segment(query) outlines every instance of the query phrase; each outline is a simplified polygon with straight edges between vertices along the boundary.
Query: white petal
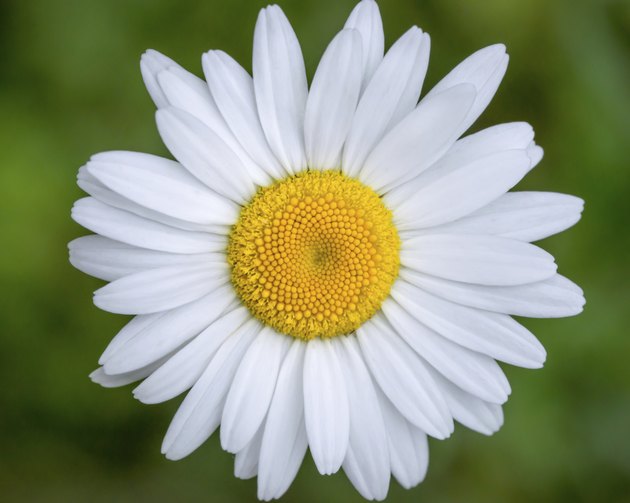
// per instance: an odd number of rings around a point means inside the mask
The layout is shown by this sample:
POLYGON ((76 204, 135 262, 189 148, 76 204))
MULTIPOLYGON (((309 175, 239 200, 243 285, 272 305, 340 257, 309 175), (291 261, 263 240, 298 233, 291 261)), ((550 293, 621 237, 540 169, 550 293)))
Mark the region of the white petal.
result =
POLYGON ((140 65, 142 77, 149 93, 157 107, 163 107, 168 105, 168 100, 157 81, 157 75, 163 70, 172 66, 180 66, 171 59, 155 50, 149 49, 142 55, 140 65))
POLYGON ((496 152, 500 151, 516 149, 526 149, 532 142, 534 138, 534 131, 532 126, 525 122, 511 122, 492 126, 465 137, 458 140, 448 155, 457 155, 461 161, 469 156, 480 157, 496 152))
POLYGON ((497 199, 522 179, 530 168, 530 160, 525 150, 507 150, 461 164, 454 169, 443 169, 403 204, 395 209, 395 222, 397 229, 402 231, 412 229, 431 227, 463 217, 497 199))
POLYGON ((534 138, 534 128, 526 122, 506 122, 506 123, 494 125, 458 140, 449 154, 457 154, 462 159, 468 156, 482 157, 491 153, 505 150, 524 149, 530 146, 534 138))
POLYGON ((146 270, 129 275, 114 281, 96 291, 94 295, 94 302, 97 307, 110 312, 121 314, 148 314, 175 308, 198 299, 230 281, 227 264, 215 263, 191 263, 146 270))
POLYGON ((225 397, 242 358, 255 337, 260 331, 262 327, 258 321, 251 319, 227 339, 217 352, 203 374, 185 398, 174 417, 165 436, 162 446, 162 451, 168 459, 177 460, 187 456, 197 448, 212 434, 219 424, 225 397))
POLYGON ((347 450, 349 434, 349 414, 347 393, 342 368, 336 352, 330 340, 312 339, 307 345, 304 367, 304 404, 305 422, 309 443, 310 450, 318 470, 322 474, 331 474, 336 472, 341 466, 347 450))
POLYGON ((488 286, 457 282, 439 278, 403 268, 400 272, 401 278, 433 294, 456 303, 480 309, 518 316, 538 318, 551 318, 572 316, 580 313, 585 303, 581 289, 567 279, 557 274, 544 281, 516 286, 488 286))
POLYGON ((383 57, 384 49, 384 35, 382 21, 379 9, 377 3, 373 0, 362 0, 354 8, 344 26, 344 28, 357 30, 361 36, 363 69, 362 88, 366 88, 383 57))
POLYGON ((293 448, 287 461, 287 466, 286 471, 283 476, 282 482, 273 498, 280 498, 289 488, 295 478, 305 456, 307 448, 307 438, 305 429, 303 424, 302 424, 297 437, 293 448))
POLYGON ((161 89, 168 101, 168 105, 178 108, 196 117, 221 138, 240 160, 257 183, 262 183, 268 180, 268 175, 259 165, 255 163, 236 138, 228 126, 216 105, 205 81, 179 67, 171 66, 157 74, 157 79, 161 89))
POLYGON ((366 363, 372 375, 381 389, 407 420, 430 435, 442 439, 450 435, 453 425, 445 403, 425 364, 411 348, 388 326, 381 316, 377 315, 357 329, 357 337, 366 363))
MULTIPOLYGON (((226 235, 229 231, 229 226, 223 225, 204 225, 172 217, 165 214, 145 207, 132 201, 108 188, 87 171, 87 165, 83 165, 79 170, 77 177, 77 183, 79 187, 90 195, 95 199, 103 203, 113 207, 156 222, 180 229, 194 231, 208 232, 226 235)), ((125 159, 130 152, 107 152, 108 155, 113 155, 124 154, 125 159)))
POLYGON ((173 155, 196 177, 213 190, 240 204, 247 202, 255 192, 255 186, 251 174, 246 167, 224 141, 215 133, 200 121, 193 116, 176 108, 171 107, 158 110, 156 114, 157 126, 163 141, 173 155))
POLYGON ((473 430, 486 435, 491 435, 500 429, 503 423, 503 414, 501 405, 486 402, 477 397, 465 392, 446 379, 442 377, 436 372, 434 377, 441 387, 451 412, 456 421, 473 430))
POLYGON ((283 334, 279 334, 269 327, 265 327, 251 345, 241 362, 230 388, 222 415, 220 437, 222 446, 226 451, 234 453, 242 450, 253 438, 263 421, 267 413, 276 383, 277 378, 282 362, 291 342, 291 338, 283 334))
POLYGON ((511 192, 504 195, 492 203, 463 218, 440 227, 435 232, 470 234, 490 234, 530 242, 540 240, 563 231, 570 227, 579 221, 584 205, 584 201, 577 197, 565 194, 542 192, 511 192))
POLYGON ((234 470, 235 477, 245 480, 255 477, 258 472, 258 464, 264 428, 264 423, 263 423, 254 437, 247 445, 247 446, 235 455, 234 470))
POLYGON ((361 86, 362 71, 361 64, 361 37, 357 31, 345 29, 338 33, 329 45, 322 57, 313 79, 306 106, 304 131, 306 151, 309 167, 313 169, 329 169, 338 168, 342 148, 351 124, 358 100, 361 86))
POLYGON ((164 363, 165 357, 147 366, 131 372, 111 375, 107 374, 102 366, 92 372, 89 376, 92 381, 104 387, 109 388, 121 387, 145 378, 150 375, 164 363))
POLYGON ((526 329, 507 315, 499 314, 466 307, 443 300, 401 280, 393 286, 391 295, 403 308, 419 321, 454 342, 475 351, 481 352, 501 361, 526 368, 540 368, 543 364, 547 354, 539 341, 526 329))
POLYGON ((155 75, 157 82, 167 102, 157 108, 175 107, 193 115, 202 121, 212 129, 221 122, 225 124, 215 104, 204 80, 187 71, 178 65, 168 65, 155 75))
POLYGON ((235 299, 230 286, 225 286, 216 290, 196 301, 173 310, 158 315, 145 322, 137 321, 141 328, 122 344, 117 344, 118 348, 100 358, 108 374, 129 372, 150 364, 177 349, 210 325, 226 308, 235 299))
POLYGON ((471 55, 458 65, 429 92, 427 98, 463 83, 469 83, 474 85, 477 91, 476 98, 473 105, 470 109, 465 120, 461 126, 461 132, 467 130, 483 112, 492 99, 506 71, 509 58, 505 51, 505 45, 497 44, 482 49, 471 55))
POLYGON ((78 238, 69 243, 70 261, 76 268, 95 277, 109 281, 113 281, 127 275, 149 269, 179 265, 208 263, 225 261, 224 255, 212 253, 200 254, 176 254, 145 249, 129 245, 97 235, 90 235, 78 238))
POLYGON ((549 278, 555 274, 557 267, 551 255, 536 246, 518 241, 494 236, 476 235, 433 234, 412 238, 404 241, 400 257, 403 265, 417 271, 452 280, 487 285, 505 286, 531 283, 549 278))
POLYGON ((129 153, 129 161, 125 163, 117 162, 115 157, 104 154, 94 156, 87 166, 88 172, 109 188, 138 204, 173 217, 201 224, 232 225, 237 219, 239 209, 237 205, 207 188, 191 175, 178 163, 147 154, 129 153))
MULTIPOLYGON (((459 140, 452 146, 446 154, 427 170, 419 176, 387 193, 384 198, 388 206, 397 210, 407 204, 421 204, 418 191, 423 191, 427 186, 454 173, 466 173, 470 164, 502 152, 518 150, 524 152, 529 160, 527 149, 532 142, 534 135, 533 129, 529 124, 522 122, 516 122, 493 126, 459 140)), ((431 209, 440 210, 447 204, 438 205, 431 209)), ((485 177, 480 179, 485 181, 485 177)))
POLYGON ((529 145, 528 149, 528 154, 531 160, 532 167, 536 166, 542 159, 544 154, 544 150, 533 142, 529 145))
POLYGON ((384 192, 413 178, 429 167, 451 147, 461 133, 461 124, 475 99, 475 88, 469 84, 461 84, 436 95, 423 99, 416 109, 408 115, 380 141, 368 157, 359 175, 362 181, 378 192, 384 192))
POLYGON ((360 494, 368 500, 383 500, 387 495, 390 476, 390 459, 387 433, 377 394, 368 370, 365 365, 355 336, 351 335, 345 337, 337 338, 333 341, 340 350, 348 394, 350 414, 350 433, 347 453, 343 465, 344 472, 360 494))
POLYGON ((249 158, 232 134, 216 106, 205 81, 186 70, 169 58, 153 50, 149 50, 141 57, 141 70, 147 86, 158 108, 164 108, 172 106, 182 110, 194 116, 203 122, 222 138, 240 157, 241 151, 249 158))
MULTIPOLYGON (((117 351, 124 345, 146 328, 153 324, 158 319, 164 314, 162 313, 157 313, 153 314, 136 316, 129 321, 117 334, 110 342, 97 362, 102 365, 117 351)), ((129 371, 136 370, 141 367, 137 367, 129 371)))
POLYGON ((224 251, 226 244, 226 237, 203 232, 188 231, 171 227, 127 212, 110 206, 90 197, 78 200, 74 205, 72 211, 72 218, 79 224, 88 229, 111 239, 131 245, 165 252, 193 254, 220 251, 224 251))
POLYGON ((430 46, 429 36, 414 26, 393 45, 379 66, 359 102, 343 151, 342 168, 347 175, 353 177, 357 175, 366 159, 379 140, 405 116, 413 110, 417 104, 428 65, 430 46))
POLYGON ((215 102, 228 125, 249 155, 272 176, 276 178, 281 177, 284 171, 273 154, 265 138, 257 110, 253 84, 251 76, 233 59, 223 51, 209 51, 202 56, 202 63, 207 82, 215 102))
POLYGON ((463 347, 438 334, 421 323, 396 303, 393 299, 389 298, 383 303, 382 308, 389 321, 403 339, 425 360, 444 376, 465 390, 483 399, 497 403, 504 403, 507 399, 510 392, 510 386, 502 370, 495 360, 485 355, 463 347))
POLYGON ((271 148, 287 172, 291 173, 300 171, 306 167, 306 158, 304 148, 303 126, 308 87, 303 57, 299 42, 287 18, 278 6, 272 5, 260 11, 254 35, 253 64, 253 79, 257 108, 264 133, 271 148))
POLYGON ((135 398, 146 404, 160 403, 175 397, 191 387, 199 378, 222 343, 251 317, 246 308, 242 307, 223 314, 190 342, 177 352, 137 387, 133 391, 135 398))
POLYGON ((258 498, 267 501, 281 496, 286 490, 297 473, 307 447, 307 438, 304 423, 303 385, 302 380, 305 343, 299 340, 294 340, 283 362, 268 413, 263 435, 258 468, 258 498))
POLYGON ((423 481, 427 471, 429 458, 427 435, 421 430, 409 423, 398 411, 381 390, 376 388, 389 440, 389 449, 392 474, 403 488, 410 489, 423 481))

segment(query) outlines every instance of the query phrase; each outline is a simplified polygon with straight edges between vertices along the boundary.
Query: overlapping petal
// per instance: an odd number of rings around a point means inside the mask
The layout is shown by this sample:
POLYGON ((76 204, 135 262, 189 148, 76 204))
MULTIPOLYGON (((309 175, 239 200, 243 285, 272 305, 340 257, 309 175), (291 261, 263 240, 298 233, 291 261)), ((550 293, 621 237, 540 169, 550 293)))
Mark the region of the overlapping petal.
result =
POLYGON ((430 37, 415 26, 407 32, 393 45, 377 68, 358 104, 344 148, 341 169, 349 176, 357 176, 368 156, 380 139, 404 117, 414 109, 418 101, 428 64, 430 45, 430 37))
POLYGON ((275 178, 281 177, 285 172, 269 147, 258 114, 253 79, 234 59, 222 51, 209 51, 203 55, 202 62, 204 73, 213 98, 222 115, 232 132, 252 158, 268 173, 275 178))
POLYGON ((195 301, 174 309, 156 314, 136 316, 119 334, 115 339, 116 343, 108 347, 99 361, 104 367, 107 374, 113 374, 129 372, 142 368, 162 358, 177 349, 197 335, 217 319, 226 308, 234 299, 228 286, 217 289, 195 301))
POLYGON ((230 337, 223 343, 202 375, 192 388, 180 406, 171 423, 162 444, 162 451, 168 459, 177 460, 189 455, 210 436, 219 425, 226 395, 242 358, 255 338, 263 328, 257 321, 252 319, 242 326, 230 337))
POLYGON ((76 268, 88 274, 107 281, 113 281, 125 276, 150 269, 191 264, 216 263, 222 264, 224 260, 222 254, 212 253, 188 254, 163 252, 137 247, 97 235, 90 235, 75 239, 69 243, 70 261, 76 268))
POLYGON ((244 356, 235 375, 227 396, 221 419, 221 444, 226 451, 235 453, 243 450, 253 438, 263 422, 268 410, 282 363, 290 344, 289 338, 274 331, 266 326, 253 342, 244 356))
POLYGON ((379 193, 383 193, 416 177, 444 155, 455 142, 461 133, 461 125, 475 99, 476 89, 470 84, 461 84, 424 99, 417 108, 386 134, 368 156, 359 174, 359 179, 379 193))
MULTIPOLYGON (((150 404, 159 403, 174 398, 194 385, 202 374, 216 352, 226 339, 230 336, 250 318, 247 311, 243 306, 227 313, 223 313, 219 318, 209 324, 205 329, 154 371, 133 391, 135 398, 144 403, 150 404)), ((158 344, 159 339, 153 342, 158 344)))
POLYGON ((381 16, 377 3, 373 0, 361 0, 353 10, 343 28, 357 30, 361 36, 362 46, 362 62, 363 69, 362 84, 362 88, 366 87, 383 57, 384 49, 384 35, 381 16))

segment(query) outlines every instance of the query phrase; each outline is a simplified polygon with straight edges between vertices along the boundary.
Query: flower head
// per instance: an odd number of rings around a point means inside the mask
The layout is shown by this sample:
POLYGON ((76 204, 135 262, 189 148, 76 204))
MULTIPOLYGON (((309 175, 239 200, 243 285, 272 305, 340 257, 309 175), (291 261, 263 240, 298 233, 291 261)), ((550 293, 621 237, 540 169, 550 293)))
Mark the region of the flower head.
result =
POLYGON ((502 44, 481 49, 455 68, 418 102, 429 59, 430 37, 414 26, 385 53, 380 13, 374 0, 362 0, 325 51, 309 89, 298 39, 278 6, 262 9, 254 30, 253 77, 223 51, 203 54, 204 82, 161 54, 148 50, 141 59, 142 76, 156 105, 159 133, 176 161, 134 152, 108 152, 95 155, 79 172, 78 183, 90 196, 75 203, 72 218, 96 234, 70 242, 70 261, 82 271, 110 282, 95 293, 94 304, 110 312, 136 315, 107 346, 91 379, 109 388, 143 380, 133 393, 143 403, 159 403, 188 391, 166 434, 161 450, 171 460, 193 453, 219 426, 222 447, 235 455, 235 476, 258 477, 258 496, 265 500, 279 497, 290 487, 308 448, 320 473, 329 475, 341 469, 366 499, 384 499, 391 474, 406 488, 422 482, 428 465, 427 436, 443 439, 452 433, 454 420, 489 436, 501 426, 510 386, 497 361, 529 368, 542 367, 546 352, 534 336, 510 316, 557 317, 579 314, 584 303, 581 289, 557 273, 553 257, 531 242, 567 229, 579 220, 583 202, 574 196, 540 192, 508 192, 542 159, 542 149, 535 144, 533 129, 526 123, 503 124, 460 138, 489 104, 506 70, 508 57, 502 44))

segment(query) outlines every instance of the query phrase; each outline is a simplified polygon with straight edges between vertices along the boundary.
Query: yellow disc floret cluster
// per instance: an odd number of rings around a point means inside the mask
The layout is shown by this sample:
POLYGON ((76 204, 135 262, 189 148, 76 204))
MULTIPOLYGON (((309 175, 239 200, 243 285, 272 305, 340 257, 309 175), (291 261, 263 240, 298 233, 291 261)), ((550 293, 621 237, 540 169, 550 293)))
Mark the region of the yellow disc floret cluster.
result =
POLYGON ((331 337, 350 333, 374 315, 387 295, 398 273, 400 241, 390 212, 372 189, 336 171, 307 171, 262 188, 243 209, 230 235, 228 253, 232 282, 242 301, 255 317, 282 333, 306 340, 318 337, 331 337))

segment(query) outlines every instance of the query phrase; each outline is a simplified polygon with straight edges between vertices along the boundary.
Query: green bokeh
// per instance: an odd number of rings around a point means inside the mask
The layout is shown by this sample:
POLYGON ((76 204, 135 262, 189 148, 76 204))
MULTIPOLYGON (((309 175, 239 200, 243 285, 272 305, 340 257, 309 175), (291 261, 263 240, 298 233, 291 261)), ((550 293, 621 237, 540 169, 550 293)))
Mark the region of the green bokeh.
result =
MULTIPOLYGON (((211 48, 223 48, 250 69, 252 31, 260 2, 240 0, 173 1, 3 0, 0 4, 0 275, 2 282, 0 318, 0 500, 62 502, 85 501, 255 501, 255 483, 232 478, 232 456, 222 452, 215 437, 187 459, 173 463, 159 455, 160 440, 180 400, 148 408, 134 400, 128 389, 105 390, 87 380, 104 346, 126 320, 97 310, 91 303, 91 292, 102 284, 68 265, 66 243, 85 232, 68 217, 72 202, 83 195, 75 184, 75 171, 94 152, 121 148, 167 155, 154 126, 153 105, 143 87, 138 66, 139 55, 148 47, 159 49, 199 75, 201 53, 211 48)), ((548 349, 547 367, 539 371, 506 368, 514 393, 505 408, 506 425, 490 439, 458 427, 450 441, 432 441, 428 479, 415 490, 405 491, 392 481, 389 501, 472 502, 630 502, 630 285, 628 220, 630 216, 630 4, 620 1, 592 0, 467 1, 461 0, 382 0, 381 5, 388 46, 413 23, 432 35, 432 58, 425 89, 472 51, 489 44, 504 41, 511 55, 510 68, 499 93, 475 129, 506 121, 526 120, 533 124, 547 155, 519 188, 575 193, 586 200, 585 217, 577 227, 542 244, 557 257, 561 272, 582 285, 588 299, 583 315, 565 320, 526 320, 548 349)), ((310 76, 329 39, 341 27, 353 0, 286 0, 282 4, 300 38, 310 76)), ((306 502, 362 501, 342 474, 323 479, 308 459, 284 500, 306 502)))

